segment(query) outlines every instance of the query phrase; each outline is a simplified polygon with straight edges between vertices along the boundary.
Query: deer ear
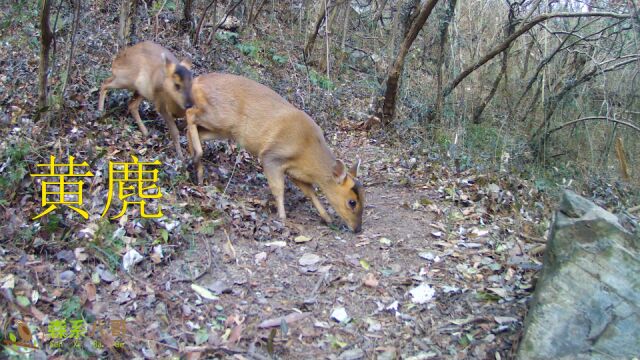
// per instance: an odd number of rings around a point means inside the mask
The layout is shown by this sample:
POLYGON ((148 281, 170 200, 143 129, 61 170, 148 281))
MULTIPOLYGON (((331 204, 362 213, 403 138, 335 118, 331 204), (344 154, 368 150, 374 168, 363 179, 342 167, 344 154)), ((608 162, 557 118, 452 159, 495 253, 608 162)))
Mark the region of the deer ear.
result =
POLYGON ((183 66, 191 71, 192 63, 191 59, 185 58, 186 59, 182 59, 182 61, 180 63, 181 66, 183 66))
POLYGON ((165 72, 168 76, 168 74, 173 74, 173 73, 175 70, 175 64, 168 58, 164 52, 161 55, 162 61, 164 62, 165 68, 165 72))
POLYGON ((361 162, 362 161, 358 158, 356 162, 349 170, 349 174, 354 178, 356 178, 358 174, 359 168, 361 162))
POLYGON ((333 175, 334 179, 337 183, 341 185, 344 181, 346 177, 347 174, 344 163, 340 160, 336 160, 336 161, 333 168, 333 175))

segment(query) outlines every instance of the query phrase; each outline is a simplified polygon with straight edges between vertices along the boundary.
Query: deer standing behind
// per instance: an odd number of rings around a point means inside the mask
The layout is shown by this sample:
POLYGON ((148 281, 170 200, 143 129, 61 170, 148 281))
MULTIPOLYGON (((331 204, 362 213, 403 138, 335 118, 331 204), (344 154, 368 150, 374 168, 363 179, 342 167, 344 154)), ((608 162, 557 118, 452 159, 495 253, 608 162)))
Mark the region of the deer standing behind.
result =
POLYGON ((179 140, 179 132, 173 117, 184 117, 186 109, 190 108, 193 103, 191 93, 192 77, 190 60, 179 61, 171 52, 158 44, 149 41, 145 41, 124 49, 117 55, 112 64, 112 76, 104 81, 100 90, 98 111, 103 112, 106 94, 108 89, 128 89, 133 91, 133 96, 129 103, 128 108, 144 136, 148 136, 148 131, 140 118, 139 106, 144 98, 153 103, 167 125, 179 158, 183 158, 179 140))
POLYGON ((243 77, 228 74, 212 73, 195 78, 192 87, 194 106, 186 111, 188 145, 197 173, 198 185, 203 182, 202 149, 201 141, 217 138, 231 138, 261 161, 270 188, 276 200, 279 218, 286 219, 284 205, 285 173, 309 197, 324 221, 331 224, 331 218, 315 194, 314 184, 320 188, 339 215, 355 233, 361 231, 364 202, 364 190, 360 182, 356 180, 359 161, 347 171, 343 162, 336 159, 327 145, 320 127, 304 112, 296 108, 268 87, 243 77))

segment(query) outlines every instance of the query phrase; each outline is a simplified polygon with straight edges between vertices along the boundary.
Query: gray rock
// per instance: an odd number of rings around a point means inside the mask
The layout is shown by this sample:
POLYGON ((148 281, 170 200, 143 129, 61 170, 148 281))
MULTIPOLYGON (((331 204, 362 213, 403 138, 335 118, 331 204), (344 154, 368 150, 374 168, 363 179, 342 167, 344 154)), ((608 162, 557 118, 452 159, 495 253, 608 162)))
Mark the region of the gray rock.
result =
POLYGON ((552 226, 544 261, 544 265, 525 324, 525 328, 518 354, 518 359, 613 359, 632 358, 640 353, 640 268, 640 237, 625 230, 614 215, 572 192, 566 190, 552 226))

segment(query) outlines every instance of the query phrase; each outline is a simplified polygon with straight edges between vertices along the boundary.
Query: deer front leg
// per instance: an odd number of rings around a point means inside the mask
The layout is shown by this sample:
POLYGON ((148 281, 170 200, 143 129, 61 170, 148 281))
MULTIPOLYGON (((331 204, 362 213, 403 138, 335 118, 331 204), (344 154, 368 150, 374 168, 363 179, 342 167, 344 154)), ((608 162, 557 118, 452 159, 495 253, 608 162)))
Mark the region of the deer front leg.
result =
POLYGON ((202 185, 203 181, 203 166, 201 161, 203 153, 203 151, 197 127, 195 123, 195 115, 194 110, 191 109, 186 111, 187 129, 187 134, 189 146, 189 150, 191 154, 193 163, 196 170, 197 185, 202 185))
POLYGON ((137 92, 134 92, 133 96, 128 105, 128 108, 143 135, 147 138, 149 134, 148 131, 141 119, 139 112, 139 107, 144 98, 137 92))
POLYGON ((314 189, 312 185, 292 178, 291 180, 297 185, 308 198, 310 198, 313 204, 318 211, 321 217, 326 224, 331 224, 332 220, 331 218, 318 198, 314 189))
POLYGON ((175 147, 176 153, 179 159, 184 159, 180 143, 180 136, 179 131, 176 125, 175 120, 171 113, 164 108, 160 113, 164 119, 169 129, 170 134, 175 147))

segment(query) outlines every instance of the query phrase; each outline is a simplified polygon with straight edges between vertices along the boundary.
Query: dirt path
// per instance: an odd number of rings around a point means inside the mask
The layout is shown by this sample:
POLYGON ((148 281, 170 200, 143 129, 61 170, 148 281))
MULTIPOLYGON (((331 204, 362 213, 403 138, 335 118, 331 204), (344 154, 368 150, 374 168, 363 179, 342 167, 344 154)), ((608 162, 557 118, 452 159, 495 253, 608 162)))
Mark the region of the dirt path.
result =
MULTIPOLYGON (((496 254, 488 238, 469 241, 457 234, 462 228, 444 228, 437 206, 442 195, 433 188, 398 186, 380 184, 366 187, 367 202, 363 232, 356 235, 342 228, 334 229, 321 224, 315 210, 297 189, 288 187, 285 197, 289 220, 284 227, 274 220, 274 207, 265 200, 270 198, 264 179, 248 180, 245 184, 229 187, 230 202, 244 204, 230 213, 240 213, 242 221, 230 220, 238 226, 227 231, 218 229, 212 236, 199 236, 195 246, 181 255, 154 280, 158 283, 173 282, 185 268, 193 274, 209 269, 194 282, 220 294, 219 300, 198 304, 187 281, 177 286, 191 301, 179 306, 193 308, 187 313, 198 314, 199 323, 230 329, 242 339, 232 347, 255 356, 267 356, 272 345, 274 354, 282 358, 359 358, 360 354, 366 358, 393 358, 393 354, 408 358, 493 358, 497 352, 508 357, 518 336, 525 303, 516 301, 529 293, 497 295, 488 288, 495 287, 497 292, 508 283, 500 274, 506 270, 493 261, 504 257, 496 254), (420 304, 409 292, 424 284, 433 290, 432 297, 420 304), (259 323, 275 318, 275 339, 269 340, 271 329, 259 329, 259 323), (349 320, 335 321, 334 310, 343 308, 349 320), (283 327, 278 318, 289 315, 300 318, 283 327), (294 241, 299 235, 311 239, 301 243, 294 241), (246 226, 247 218, 253 219, 255 226, 246 226), (425 207, 418 203, 433 203, 425 207)), ((223 340, 210 337, 208 351, 218 352, 223 340)), ((368 154, 384 154, 384 150, 371 145, 362 152, 368 154)), ((177 342, 193 342, 189 335, 177 342)))

